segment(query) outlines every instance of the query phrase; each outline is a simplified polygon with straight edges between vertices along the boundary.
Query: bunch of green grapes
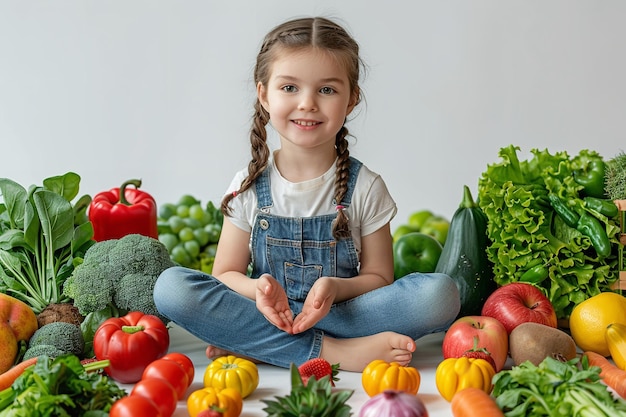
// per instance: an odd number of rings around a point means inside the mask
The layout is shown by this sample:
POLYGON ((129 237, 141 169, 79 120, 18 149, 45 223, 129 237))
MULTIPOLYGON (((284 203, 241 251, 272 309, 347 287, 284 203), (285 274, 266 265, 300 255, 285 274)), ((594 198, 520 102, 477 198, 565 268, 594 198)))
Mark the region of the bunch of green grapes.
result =
POLYGON ((183 195, 176 204, 172 203, 163 204, 159 208, 158 229, 159 239, 169 251, 172 261, 179 265, 211 273, 215 254, 223 223, 223 216, 220 210, 210 201, 203 207, 201 201, 190 195, 183 195))

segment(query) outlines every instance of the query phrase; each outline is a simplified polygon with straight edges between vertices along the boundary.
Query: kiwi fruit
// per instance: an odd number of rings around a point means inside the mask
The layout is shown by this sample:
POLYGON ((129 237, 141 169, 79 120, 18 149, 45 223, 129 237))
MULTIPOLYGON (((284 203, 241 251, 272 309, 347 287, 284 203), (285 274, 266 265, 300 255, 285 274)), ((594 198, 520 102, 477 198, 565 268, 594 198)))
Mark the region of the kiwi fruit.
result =
POLYGON ((539 365, 547 356, 562 361, 571 360, 577 356, 577 348, 576 344, 571 336, 562 330, 538 323, 531 322, 527 322, 519 325, 513 329, 509 336, 509 347, 510 355, 515 365, 519 365, 525 361, 529 361, 535 365, 539 365))

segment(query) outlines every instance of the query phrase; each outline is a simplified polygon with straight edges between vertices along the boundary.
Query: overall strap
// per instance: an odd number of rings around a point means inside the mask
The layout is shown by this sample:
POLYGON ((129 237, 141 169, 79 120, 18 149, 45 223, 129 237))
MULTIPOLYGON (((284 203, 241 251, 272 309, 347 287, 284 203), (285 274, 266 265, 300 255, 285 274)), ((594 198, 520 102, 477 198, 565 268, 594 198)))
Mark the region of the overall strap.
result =
POLYGON ((273 206, 273 201, 271 196, 270 181, 269 177, 270 169, 266 168, 259 177, 255 180, 255 184, 257 197, 257 208, 261 209, 273 206))

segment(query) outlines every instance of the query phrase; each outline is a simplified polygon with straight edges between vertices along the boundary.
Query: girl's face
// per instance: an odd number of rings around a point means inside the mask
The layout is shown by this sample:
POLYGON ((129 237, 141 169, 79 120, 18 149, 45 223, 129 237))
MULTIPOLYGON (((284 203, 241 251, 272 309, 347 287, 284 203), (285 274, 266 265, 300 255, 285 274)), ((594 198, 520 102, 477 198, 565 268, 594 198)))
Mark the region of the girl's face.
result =
POLYGON ((269 80, 266 86, 260 83, 256 86, 260 102, 269 114, 272 125, 279 134, 283 146, 290 144, 304 148, 334 147, 336 134, 343 125, 347 116, 356 105, 356 97, 350 89, 350 85, 346 70, 340 62, 327 52, 312 47, 302 50, 280 53, 272 65, 269 80))

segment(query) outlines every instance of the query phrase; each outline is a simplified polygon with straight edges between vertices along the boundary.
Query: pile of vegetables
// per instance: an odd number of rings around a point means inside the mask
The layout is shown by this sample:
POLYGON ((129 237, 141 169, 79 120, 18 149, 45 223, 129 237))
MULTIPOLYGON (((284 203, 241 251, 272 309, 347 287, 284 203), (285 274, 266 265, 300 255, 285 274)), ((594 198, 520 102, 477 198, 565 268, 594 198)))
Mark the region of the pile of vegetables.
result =
POLYGON ((531 149, 532 158, 523 162, 518 159, 518 147, 511 145, 500 150, 501 162, 489 165, 479 180, 478 203, 488 219, 487 231, 490 243, 487 249, 489 259, 494 265, 494 280, 501 285, 517 281, 530 282, 542 288, 552 303, 559 319, 567 319, 575 305, 600 292, 610 290, 617 277, 618 227, 615 217, 588 202, 601 203, 604 197, 605 162, 597 152, 584 149, 572 158, 565 152, 550 153, 546 150, 531 149), (555 209, 555 201, 561 202, 568 211, 555 209), (609 244, 609 251, 598 243, 609 244), (575 216, 567 220, 567 213, 571 213, 575 216))
POLYGON ((157 279, 161 272, 174 265, 165 246, 156 239, 138 234, 131 234, 118 239, 110 239, 94 243, 85 254, 82 263, 78 264, 63 286, 63 294, 73 300, 74 305, 85 318, 81 325, 85 340, 85 354, 90 357, 92 350, 94 333, 105 320, 112 317, 119 317, 131 312, 137 311, 158 317, 165 322, 169 321, 156 308, 153 297, 153 290, 157 279))
POLYGON ((85 213, 92 199, 86 194, 73 202, 78 195, 80 182, 80 176, 72 172, 44 179, 42 187, 33 185, 27 190, 19 184, 7 178, 0 178, 0 191, 3 201, 0 205, 0 292, 10 295, 27 303, 37 315, 52 304, 70 305, 71 300, 62 291, 62 285, 73 271, 75 260, 79 260, 93 243, 93 228, 85 213))
POLYGON ((566 362, 562 362, 549 357, 538 365, 526 362, 507 371, 500 371, 494 378, 493 394, 499 407, 508 415, 531 416, 546 416, 550 415, 591 417, 624 415, 626 411, 626 402, 620 398, 615 398, 605 384, 600 383, 600 368, 596 366, 590 366, 585 355, 582 359, 576 358, 566 362))
POLYGON ((46 356, 40 356, 30 362, 37 362, 32 366, 26 367, 12 385, 0 392, 0 416, 55 416, 88 415, 94 417, 105 417, 110 409, 114 402, 126 395, 125 391, 107 377, 96 371, 106 365, 106 362, 94 362, 90 364, 83 365, 77 356, 69 354, 52 359, 46 356))
POLYGON ((172 261, 179 265, 203 271, 210 274, 212 270, 217 245, 221 232, 223 220, 223 213, 210 201, 204 206, 192 195, 187 194, 182 196, 177 203, 167 203, 159 206, 158 227, 158 238, 166 247, 170 254, 172 261))

